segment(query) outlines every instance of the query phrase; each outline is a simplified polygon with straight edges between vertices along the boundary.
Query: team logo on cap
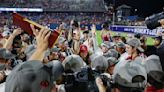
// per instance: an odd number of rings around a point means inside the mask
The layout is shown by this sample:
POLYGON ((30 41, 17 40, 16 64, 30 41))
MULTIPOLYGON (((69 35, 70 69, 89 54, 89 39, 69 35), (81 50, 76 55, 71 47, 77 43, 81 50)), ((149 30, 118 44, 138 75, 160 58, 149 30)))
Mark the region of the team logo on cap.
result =
POLYGON ((49 86, 49 82, 46 80, 44 80, 40 82, 40 86, 43 88, 45 88, 49 86))
POLYGON ((132 60, 132 56, 129 56, 125 59, 128 60, 132 60))

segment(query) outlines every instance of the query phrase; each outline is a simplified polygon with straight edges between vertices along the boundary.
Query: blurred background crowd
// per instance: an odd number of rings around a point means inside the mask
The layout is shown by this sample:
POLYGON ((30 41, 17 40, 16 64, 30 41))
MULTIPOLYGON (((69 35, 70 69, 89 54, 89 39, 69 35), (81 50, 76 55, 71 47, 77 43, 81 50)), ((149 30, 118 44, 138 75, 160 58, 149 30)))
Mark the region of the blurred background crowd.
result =
MULTIPOLYGON (((0 4, 0 77, 0 88, 1 92, 164 92, 164 71, 163 73, 164 65, 164 32, 152 36, 140 34, 134 34, 126 33, 127 35, 122 35, 125 33, 117 32, 114 33, 115 30, 110 29, 110 25, 138 26, 147 27, 150 31, 159 27, 162 29, 164 28, 164 13, 162 12, 152 16, 145 18, 134 15, 134 12, 131 16, 129 9, 133 8, 125 5, 119 6, 113 10, 114 6, 102 0, 27 0, 2 0, 0 4), (32 21, 43 25, 37 29, 38 25, 31 22, 29 27, 32 31, 32 35, 28 33, 30 30, 23 29, 22 25, 14 25, 12 16, 13 12, 18 13, 32 21), (1 7, 10 8, 43 8, 43 12, 30 12, 2 11, 1 7), (148 38, 153 38, 152 45, 147 45, 148 38), (50 48, 49 44, 52 39, 55 39, 54 45, 50 48), (50 39, 55 32, 56 37, 50 39), (102 42, 98 42, 98 37, 102 42)), ((20 23, 20 20, 15 21, 20 23)), ((26 27, 28 24, 24 24, 26 27)))

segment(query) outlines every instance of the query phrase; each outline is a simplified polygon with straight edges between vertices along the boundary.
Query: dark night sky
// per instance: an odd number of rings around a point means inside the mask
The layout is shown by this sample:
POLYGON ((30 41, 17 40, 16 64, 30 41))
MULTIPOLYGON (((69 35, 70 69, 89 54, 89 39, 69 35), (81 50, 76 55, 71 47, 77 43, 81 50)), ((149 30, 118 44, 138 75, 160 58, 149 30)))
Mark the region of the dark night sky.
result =
POLYGON ((133 9, 132 8, 133 12, 136 7, 137 11, 136 14, 138 14, 140 16, 145 17, 150 15, 154 13, 162 12, 163 10, 164 4, 164 0, 115 0, 116 7, 120 5, 125 4, 132 7, 133 9))

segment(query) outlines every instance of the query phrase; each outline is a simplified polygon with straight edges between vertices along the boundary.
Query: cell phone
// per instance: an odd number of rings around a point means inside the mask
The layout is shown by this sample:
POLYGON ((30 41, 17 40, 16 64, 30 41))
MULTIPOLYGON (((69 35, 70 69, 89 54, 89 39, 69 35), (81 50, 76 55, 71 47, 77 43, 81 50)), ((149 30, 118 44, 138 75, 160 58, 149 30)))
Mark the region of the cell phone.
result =
MULTIPOLYGON (((36 30, 37 29, 39 30, 45 27, 35 22, 24 17, 17 13, 13 13, 12 17, 13 15, 13 23, 14 25, 19 27, 30 35, 34 36, 33 32, 30 26, 30 24, 33 24, 36 30)), ((48 41, 49 41, 49 48, 52 48, 55 43, 57 40, 60 34, 58 31, 54 31, 50 30, 51 32, 51 34, 48 41)))

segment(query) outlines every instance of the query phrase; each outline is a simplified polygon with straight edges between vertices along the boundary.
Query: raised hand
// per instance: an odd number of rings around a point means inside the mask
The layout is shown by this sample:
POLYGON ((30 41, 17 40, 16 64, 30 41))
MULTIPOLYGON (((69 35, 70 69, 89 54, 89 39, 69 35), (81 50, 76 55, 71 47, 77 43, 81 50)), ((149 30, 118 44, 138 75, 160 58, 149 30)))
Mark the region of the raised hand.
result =
POLYGON ((21 29, 22 28, 17 28, 16 30, 15 28, 13 32, 7 40, 3 47, 4 48, 8 49, 9 50, 13 49, 12 48, 13 41, 15 37, 23 32, 21 29))
POLYGON ((43 28, 40 30, 35 29, 33 25, 30 25, 32 30, 33 30, 33 34, 36 36, 37 48, 36 50, 30 58, 29 60, 38 60, 42 62, 43 62, 44 57, 45 53, 45 52, 48 48, 48 43, 49 45, 48 40, 50 36, 51 32, 51 31, 48 30, 50 29, 43 28))
POLYGON ((44 51, 47 50, 48 46, 48 40, 51 33, 52 32, 48 30, 50 29, 44 28, 43 28, 40 30, 35 29, 33 25, 30 25, 33 31, 33 33, 36 37, 37 47, 37 49, 44 51))
POLYGON ((16 30, 15 28, 12 34, 14 36, 16 36, 22 33, 23 31, 22 32, 21 28, 17 28, 16 30))
POLYGON ((160 22, 161 25, 164 29, 164 19, 161 19, 160 22))
POLYGON ((91 31, 93 36, 97 35, 96 34, 96 25, 93 24, 91 27, 91 31))
POLYGON ((96 84, 99 90, 99 92, 106 92, 106 87, 104 86, 102 81, 101 78, 97 77, 96 80, 96 84))

